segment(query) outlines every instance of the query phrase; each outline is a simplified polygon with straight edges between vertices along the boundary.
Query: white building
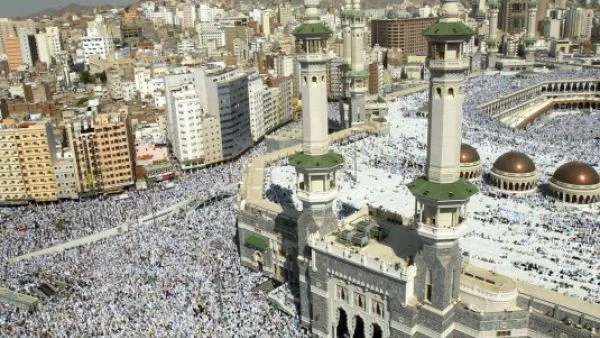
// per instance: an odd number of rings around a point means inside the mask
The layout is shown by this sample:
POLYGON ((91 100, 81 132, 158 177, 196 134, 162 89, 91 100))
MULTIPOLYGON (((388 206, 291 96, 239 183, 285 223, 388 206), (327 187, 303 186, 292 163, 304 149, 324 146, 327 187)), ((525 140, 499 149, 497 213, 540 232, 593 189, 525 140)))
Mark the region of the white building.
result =
POLYGON ((263 103, 263 96, 267 89, 258 73, 253 73, 248 76, 248 88, 249 104, 250 124, 252 139, 255 142, 265 135, 265 122, 263 112, 264 112, 263 103))
POLYGON ((21 28, 17 30, 21 49, 22 59, 22 64, 25 64, 29 66, 33 66, 32 51, 31 49, 32 47, 29 41, 30 36, 35 39, 35 29, 25 28, 21 28))
POLYGON ((95 55, 99 56, 102 59, 107 59, 110 54, 113 53, 114 49, 113 37, 109 34, 102 34, 99 30, 93 29, 88 29, 88 35, 82 38, 82 46, 84 57, 84 63, 89 64, 90 56, 95 55))
POLYGON ((136 66, 134 69, 134 77, 135 87, 140 96, 143 101, 147 96, 151 96, 152 92, 150 84, 151 78, 151 71, 150 67, 146 66, 136 66))
POLYGON ((214 22, 216 18, 223 17, 224 13, 223 9, 211 7, 210 5, 204 4, 200 4, 200 5, 197 10, 197 21, 202 22, 214 22))
POLYGON ((196 25, 196 29, 198 36, 199 42, 201 46, 207 46, 210 41, 216 41, 217 47, 221 47, 225 44, 224 37, 224 33, 219 23, 215 22, 201 22, 196 25))
POLYGON ((46 34, 42 33, 39 33, 35 35, 35 39, 37 47, 37 51, 38 55, 40 61, 48 65, 51 63, 51 56, 49 50, 49 46, 48 46, 46 34))
POLYGON ((46 38, 48 47, 48 51, 51 57, 55 57, 62 51, 62 47, 60 35, 60 31, 58 27, 48 26, 50 27, 46 27, 46 38))
POLYGON ((58 199, 78 199, 77 181, 78 177, 77 172, 77 167, 73 153, 70 149, 62 149, 62 151, 58 151, 54 166, 55 173, 58 190, 58 199))

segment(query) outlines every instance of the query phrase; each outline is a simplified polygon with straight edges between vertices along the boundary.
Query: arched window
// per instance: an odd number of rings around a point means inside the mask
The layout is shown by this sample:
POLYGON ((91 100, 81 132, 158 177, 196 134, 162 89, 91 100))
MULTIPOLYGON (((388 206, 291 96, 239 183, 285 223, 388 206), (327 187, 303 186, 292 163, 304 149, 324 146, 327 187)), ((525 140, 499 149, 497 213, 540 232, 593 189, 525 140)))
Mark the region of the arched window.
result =
POLYGON ((315 83, 317 83, 317 77, 315 76, 312 77, 312 82, 315 83))
POLYGON ((454 97, 454 90, 451 86, 449 89, 448 87, 448 95, 452 97, 454 97))

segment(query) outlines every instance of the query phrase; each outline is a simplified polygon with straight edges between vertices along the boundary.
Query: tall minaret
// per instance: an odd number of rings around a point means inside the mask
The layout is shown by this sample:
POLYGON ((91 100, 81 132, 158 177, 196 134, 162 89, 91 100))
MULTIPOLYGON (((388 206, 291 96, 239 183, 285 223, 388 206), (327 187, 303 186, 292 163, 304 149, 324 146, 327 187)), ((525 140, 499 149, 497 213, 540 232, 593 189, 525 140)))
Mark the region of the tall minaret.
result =
POLYGON ((460 286, 461 254, 459 248, 459 240, 466 230, 465 207, 470 197, 478 191, 473 184, 459 178, 460 172, 460 153, 462 138, 462 108, 464 92, 463 84, 469 65, 469 59, 463 53, 464 44, 476 33, 460 20, 457 0, 444 0, 442 6, 442 15, 439 22, 423 31, 428 41, 428 68, 430 72, 430 111, 428 117, 428 144, 426 170, 426 176, 417 179, 407 186, 416 199, 414 221, 414 225, 423 242, 422 251, 414 258, 417 269, 417 276, 415 280, 415 295, 425 308, 429 307, 442 311, 453 305, 458 296, 460 286))
POLYGON ((488 3, 489 7, 489 34, 487 42, 488 62, 488 68, 495 68, 496 61, 498 50, 498 39, 497 32, 498 22, 499 8, 499 4, 496 0, 492 0, 488 3))
POLYGON ((526 37, 524 43, 525 50, 528 57, 532 57, 535 49, 536 37, 536 24, 537 4, 537 0, 530 0, 528 3, 528 13, 527 30, 526 37))
POLYGON ((351 30, 350 26, 351 22, 351 17, 350 15, 352 7, 352 0, 345 0, 345 4, 341 12, 342 37, 343 39, 342 54, 344 62, 349 65, 351 64, 352 55, 351 34, 351 30))
POLYGON ((289 163, 295 167, 298 176, 297 195, 302 202, 303 209, 297 221, 298 269, 298 282, 301 308, 300 313, 303 326, 310 327, 313 321, 310 291, 310 266, 313 255, 307 240, 312 236, 321 236, 331 233, 339 225, 332 206, 338 192, 336 184, 336 172, 344 163, 343 157, 329 150, 328 129, 326 67, 328 60, 328 40, 333 33, 320 19, 319 0, 305 0, 305 21, 292 33, 296 37, 297 49, 297 59, 301 67, 301 83, 303 130, 302 151, 289 158, 289 163))
POLYGON ((351 23, 351 36, 352 55, 350 69, 347 75, 350 81, 350 115, 351 123, 361 122, 366 120, 365 104, 369 72, 365 69, 364 50, 364 39, 365 21, 366 15, 361 9, 360 0, 352 0, 351 23))

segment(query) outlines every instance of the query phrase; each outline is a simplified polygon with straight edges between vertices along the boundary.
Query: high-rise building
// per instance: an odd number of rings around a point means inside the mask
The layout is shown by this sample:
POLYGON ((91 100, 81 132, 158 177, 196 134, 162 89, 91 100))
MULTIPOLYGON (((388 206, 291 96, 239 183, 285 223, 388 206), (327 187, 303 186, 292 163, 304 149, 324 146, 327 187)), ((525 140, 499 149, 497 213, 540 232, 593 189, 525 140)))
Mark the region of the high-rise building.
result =
POLYGON ((509 34, 518 34, 527 29, 528 15, 528 0, 501 0, 499 8, 498 28, 509 34))
POLYGON ((279 25, 284 26, 286 26, 289 22, 293 21, 294 17, 290 3, 286 1, 278 6, 278 17, 279 25))
POLYGON ((48 201, 54 201, 58 199, 58 192, 54 167, 54 162, 56 158, 56 153, 51 126, 49 122, 23 122, 16 125, 8 126, 0 129, 0 142, 3 146, 0 151, 1 167, 3 172, 0 176, 3 182, 0 186, 0 201, 21 201, 32 200, 37 202, 48 201))
POLYGON ((62 46, 59 27, 50 26, 46 28, 46 35, 47 45, 48 51, 51 57, 56 57, 62 50, 62 46))
POLYGON ((43 33, 39 33, 35 35, 35 37, 37 48, 37 52, 39 59, 39 61, 49 65, 51 62, 50 48, 49 50, 47 35, 43 33))
POLYGON ((73 152, 69 149, 62 148, 64 149, 57 151, 57 157, 54 166, 59 199, 75 199, 79 196, 77 188, 78 187, 77 178, 78 178, 77 171, 77 166, 73 152))
POLYGON ((388 48, 398 48, 402 49, 404 55, 426 55, 427 51, 427 43, 422 34, 423 30, 436 22, 436 18, 416 18, 412 19, 381 19, 371 20, 371 46, 377 45, 388 48))
POLYGON ((119 191, 134 184, 134 176, 132 154, 132 145, 130 141, 129 129, 126 122, 127 116, 123 113, 112 113, 108 114, 100 114, 94 118, 77 118, 67 123, 67 137, 69 148, 73 151, 77 168, 77 186, 78 193, 94 193, 119 191))
POLYGON ((0 54, 7 53, 6 45, 8 37, 12 35, 17 37, 19 29, 26 29, 30 31, 35 31, 36 25, 35 21, 31 20, 13 20, 6 18, 0 18, 0 54))
POLYGON ((165 80, 167 108, 168 112, 168 137, 175 155, 183 169, 189 169, 220 161, 235 158, 252 145, 248 91, 248 79, 246 74, 235 69, 205 69, 197 68, 190 73, 166 76, 165 80), (193 147, 199 148, 195 153, 193 147))
POLYGON ((13 35, 8 37, 5 41, 5 47, 8 60, 9 70, 12 72, 17 71, 19 67, 23 62, 20 40, 18 37, 13 35))
POLYGON ((578 7, 572 7, 567 10, 565 14, 564 33, 564 38, 569 39, 590 39, 593 25, 594 13, 594 9, 589 9, 578 7))
POLYGON ((269 99, 268 103, 272 105, 270 101, 270 95, 266 94, 265 93, 268 87, 264 84, 261 77, 256 73, 248 75, 248 88, 249 106, 250 126, 251 134, 253 142, 257 142, 266 133, 264 113, 263 98, 269 99))
POLYGON ((27 65, 31 67, 35 65, 35 64, 39 59, 37 48, 37 44, 35 38, 35 30, 27 28, 20 28, 18 31, 18 35, 21 48, 22 58, 22 63, 27 65))

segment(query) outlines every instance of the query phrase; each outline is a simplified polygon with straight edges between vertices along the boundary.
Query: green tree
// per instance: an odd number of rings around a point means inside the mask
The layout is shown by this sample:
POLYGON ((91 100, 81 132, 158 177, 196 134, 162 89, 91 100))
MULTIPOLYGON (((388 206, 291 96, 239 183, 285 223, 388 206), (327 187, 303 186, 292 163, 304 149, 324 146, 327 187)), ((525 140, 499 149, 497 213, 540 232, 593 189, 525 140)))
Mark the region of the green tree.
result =
POLYGON ((95 79, 94 78, 88 71, 85 71, 80 74, 80 81, 85 84, 93 83, 95 79))

